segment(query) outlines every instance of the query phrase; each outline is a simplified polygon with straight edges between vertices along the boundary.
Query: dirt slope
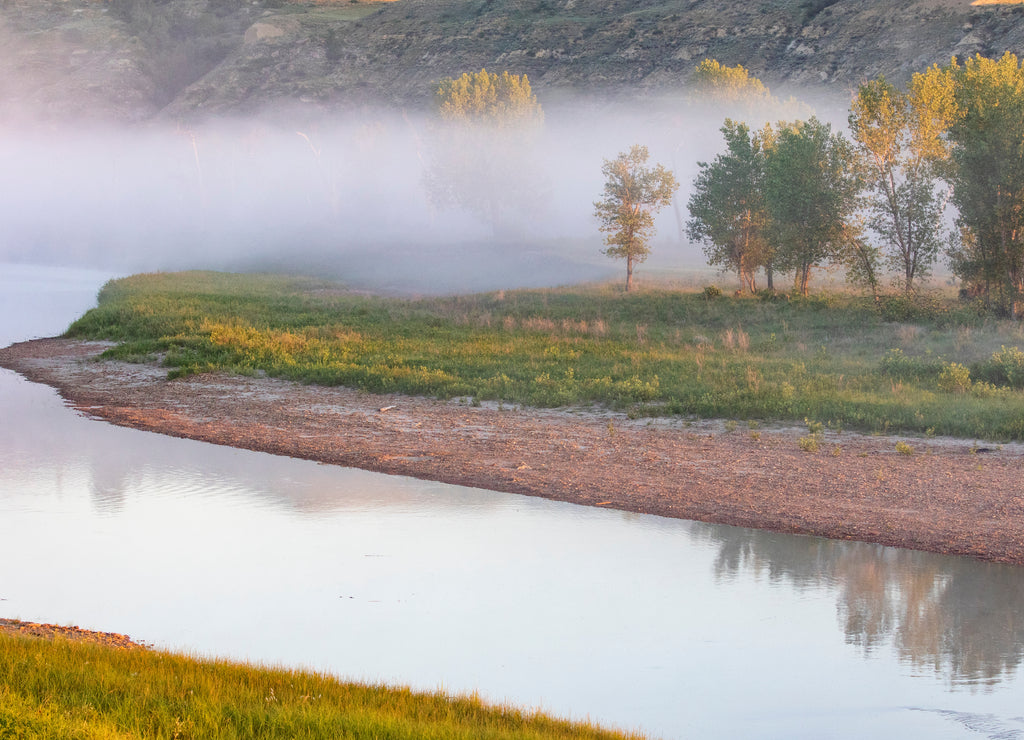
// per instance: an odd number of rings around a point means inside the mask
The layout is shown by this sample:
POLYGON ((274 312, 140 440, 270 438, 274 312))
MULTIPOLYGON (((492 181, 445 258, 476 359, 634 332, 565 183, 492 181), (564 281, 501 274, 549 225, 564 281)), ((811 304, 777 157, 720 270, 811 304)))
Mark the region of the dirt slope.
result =
MULTIPOLYGON (((92 0, 5 0, 0 6, 0 121, 27 107, 58 119, 88 114, 122 120, 143 120, 158 115, 174 120, 225 112, 248 112, 284 102, 318 111, 353 105, 420 106, 428 101, 433 84, 442 77, 484 67, 528 73, 538 93, 551 98, 563 94, 631 96, 684 91, 696 63, 705 57, 746 65, 778 91, 793 86, 822 86, 843 94, 861 80, 881 73, 897 81, 934 63, 946 64, 953 55, 1024 53, 1024 5, 972 6, 968 0, 912 0, 901 4, 875 0, 781 0, 754 4, 745 0, 402 0, 386 3, 298 3, 281 0, 192 0, 147 6, 166 16, 119 14, 92 0)), ((119 0, 119 6, 144 5, 144 0, 119 0)))

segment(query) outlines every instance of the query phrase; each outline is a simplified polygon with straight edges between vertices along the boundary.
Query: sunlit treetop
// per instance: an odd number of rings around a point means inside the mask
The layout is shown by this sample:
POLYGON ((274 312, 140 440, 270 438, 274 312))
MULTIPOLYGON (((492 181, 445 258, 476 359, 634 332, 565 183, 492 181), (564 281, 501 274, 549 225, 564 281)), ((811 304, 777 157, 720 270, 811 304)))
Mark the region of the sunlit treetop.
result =
POLYGON ((699 92, 707 98, 724 103, 755 102, 768 102, 772 100, 769 90, 759 79, 751 75, 749 71, 741 65, 731 67, 723 65, 713 59, 704 59, 695 69, 694 83, 699 92))
POLYGON ((481 122, 500 126, 511 125, 538 124, 543 121, 543 111, 531 89, 527 76, 511 74, 507 70, 500 75, 482 70, 478 73, 465 73, 457 78, 446 78, 439 83, 435 96, 438 111, 443 120, 459 122, 481 122))

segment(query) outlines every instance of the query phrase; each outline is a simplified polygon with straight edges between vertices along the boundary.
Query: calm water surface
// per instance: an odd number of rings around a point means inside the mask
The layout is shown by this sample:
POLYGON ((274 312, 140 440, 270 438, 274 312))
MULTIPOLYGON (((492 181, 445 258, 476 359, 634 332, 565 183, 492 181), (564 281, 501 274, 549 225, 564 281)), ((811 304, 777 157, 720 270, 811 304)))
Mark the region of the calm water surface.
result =
MULTIPOLYGON (((1024 569, 880 547, 607 511, 333 467, 123 429, 82 417, 64 406, 53 391, 0 369, 0 615, 128 633, 163 648, 325 670, 347 677, 468 693, 672 738, 859 738, 863 737, 1024 738, 1024 690, 1019 667, 1024 649, 1024 569)), ((0 343, 58 333, 92 301, 105 276, 94 272, 0 265, 0 343)))

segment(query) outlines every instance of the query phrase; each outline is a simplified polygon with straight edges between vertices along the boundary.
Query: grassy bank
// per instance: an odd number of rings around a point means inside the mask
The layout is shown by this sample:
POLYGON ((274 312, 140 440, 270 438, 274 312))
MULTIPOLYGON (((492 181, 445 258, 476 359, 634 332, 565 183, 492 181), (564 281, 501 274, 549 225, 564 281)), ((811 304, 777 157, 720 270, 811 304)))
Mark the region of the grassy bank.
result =
POLYGON ((415 693, 406 689, 352 684, 309 672, 261 668, 223 661, 201 660, 142 649, 122 649, 61 639, 52 640, 0 634, 0 738, 94 739, 161 738, 245 739, 264 738, 385 738, 398 739, 443 738, 621 738, 638 736, 600 730, 591 725, 558 720, 540 714, 487 706, 475 698, 454 698, 441 694, 415 693))
POLYGON ((808 299, 709 297, 702 292, 654 288, 625 295, 615 286, 593 286, 418 299, 398 299, 355 294, 323 281, 275 276, 182 273, 135 276, 110 283, 101 292, 99 305, 70 327, 69 336, 120 341, 108 357, 164 362, 171 378, 211 370, 265 374, 303 382, 540 406, 601 403, 639 416, 678 415, 746 421, 790 421, 872 432, 904 432, 984 439, 1024 439, 1024 334, 1019 323, 994 319, 952 300, 890 298, 876 306, 870 299, 844 295, 815 296, 808 299))

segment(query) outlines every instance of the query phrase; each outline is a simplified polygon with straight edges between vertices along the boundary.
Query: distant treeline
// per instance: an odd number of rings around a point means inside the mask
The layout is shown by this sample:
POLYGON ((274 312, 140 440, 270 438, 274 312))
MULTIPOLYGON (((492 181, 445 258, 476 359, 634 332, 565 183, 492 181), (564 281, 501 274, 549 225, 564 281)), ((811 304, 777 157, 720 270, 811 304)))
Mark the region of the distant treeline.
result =
MULTIPOLYGON (((961 280, 963 298, 981 300, 987 309, 1016 318, 1024 315, 1024 65, 1009 51, 1000 60, 977 56, 915 74, 903 90, 880 77, 860 85, 850 105, 850 139, 815 118, 780 122, 757 129, 727 118, 722 128, 727 150, 700 167, 690 202, 689 237, 704 244, 709 263, 735 269, 744 285, 755 291, 754 272, 764 269, 771 289, 773 272, 795 273, 795 288, 805 295, 811 270, 822 265, 846 265, 850 279, 870 286, 876 297, 885 272, 896 275, 894 282, 908 294, 913 293, 943 252, 953 273, 961 280), (955 229, 948 230, 944 216, 947 204, 955 210, 955 229)), ((769 96, 765 87, 741 67, 727 68, 710 59, 698 68, 698 79, 715 98, 760 106, 769 96)))

